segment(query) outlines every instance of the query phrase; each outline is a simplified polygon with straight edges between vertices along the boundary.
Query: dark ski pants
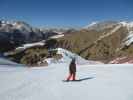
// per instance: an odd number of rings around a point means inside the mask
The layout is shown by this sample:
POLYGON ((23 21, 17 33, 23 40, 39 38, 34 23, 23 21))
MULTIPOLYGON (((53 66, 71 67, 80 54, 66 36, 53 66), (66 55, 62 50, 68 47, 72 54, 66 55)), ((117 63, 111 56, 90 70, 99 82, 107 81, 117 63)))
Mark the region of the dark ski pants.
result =
POLYGON ((75 80, 76 74, 77 73, 70 73, 68 77, 67 78, 68 81, 71 80, 72 77, 72 80, 75 80))

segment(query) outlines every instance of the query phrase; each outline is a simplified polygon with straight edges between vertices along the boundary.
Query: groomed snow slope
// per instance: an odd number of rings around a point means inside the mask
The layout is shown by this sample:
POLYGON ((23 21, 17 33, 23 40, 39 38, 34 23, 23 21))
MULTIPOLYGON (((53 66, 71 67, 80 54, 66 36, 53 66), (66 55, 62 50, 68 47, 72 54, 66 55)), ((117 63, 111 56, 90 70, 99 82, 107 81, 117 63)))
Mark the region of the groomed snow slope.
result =
POLYGON ((22 64, 19 64, 14 62, 2 57, 0 57, 0 66, 3 65, 7 65, 12 66, 10 65, 15 66, 13 65, 18 66, 22 66, 22 64))
POLYGON ((0 66, 0 100, 133 100, 133 65, 128 64, 118 65, 88 65, 77 66, 77 79, 82 79, 84 80, 80 82, 64 82, 61 80, 65 79, 68 73, 67 71, 68 69, 68 64, 63 63, 61 64, 52 64, 48 67, 25 68, 20 67, 0 66))
POLYGON ((59 61, 68 63, 73 59, 71 58, 75 58, 76 62, 76 64, 81 65, 89 64, 87 65, 94 64, 105 64, 99 61, 87 60, 86 60, 80 56, 67 50, 61 48, 57 48, 58 53, 57 51, 58 54, 62 54, 63 58, 62 56, 62 59, 59 61))

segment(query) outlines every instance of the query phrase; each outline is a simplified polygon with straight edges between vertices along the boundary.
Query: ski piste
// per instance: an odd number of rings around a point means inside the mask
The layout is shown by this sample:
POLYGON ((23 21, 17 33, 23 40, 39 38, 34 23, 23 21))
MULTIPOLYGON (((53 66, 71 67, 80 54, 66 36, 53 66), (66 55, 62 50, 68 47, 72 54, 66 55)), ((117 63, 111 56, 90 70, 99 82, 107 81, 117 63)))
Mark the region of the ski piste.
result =
POLYGON ((133 80, 132 76, 133 70, 132 64, 112 64, 104 65, 106 64, 100 65, 77 65, 77 68, 76 79, 86 79, 87 80, 85 80, 78 82, 79 81, 71 82, 62 82, 63 78, 64 80, 68 74, 68 65, 70 64, 64 63, 59 63, 57 64, 52 64, 48 66, 50 67, 33 67, 35 68, 20 67, 17 65, 0 65, 0 80, 2 80, 0 83, 0 99, 3 100, 45 100, 43 99, 50 100, 73 100, 71 99, 80 100, 113 100, 125 100, 132 100, 133 91, 132 88, 133 80), (85 78, 89 78, 91 79, 87 79, 85 78))

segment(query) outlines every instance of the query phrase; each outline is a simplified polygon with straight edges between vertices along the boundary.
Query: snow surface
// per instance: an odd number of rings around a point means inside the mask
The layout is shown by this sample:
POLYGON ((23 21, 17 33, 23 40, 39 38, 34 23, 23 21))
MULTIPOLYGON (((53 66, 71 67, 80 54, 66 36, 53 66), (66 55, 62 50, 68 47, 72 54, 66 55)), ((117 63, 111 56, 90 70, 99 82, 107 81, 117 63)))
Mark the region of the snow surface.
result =
POLYGON ((127 37, 126 38, 124 42, 124 45, 129 46, 132 42, 133 44, 133 31, 129 32, 127 37))
POLYGON ((80 56, 79 56, 76 54, 64 49, 60 48, 56 49, 59 51, 56 53, 61 54, 62 54, 63 58, 62 56, 62 59, 59 61, 68 63, 73 59, 71 58, 75 58, 77 64, 83 65, 86 64, 104 64, 102 62, 96 61, 86 60, 80 56))
POLYGON ((64 36, 64 34, 58 34, 60 35, 56 35, 49 38, 54 39, 60 38, 64 36))
POLYGON ((17 65, 13 67, 11 67, 7 65, 3 66, 4 65, 0 65, 0 100, 133 100, 133 65, 127 64, 120 65, 115 64, 101 65, 77 65, 77 79, 80 79, 84 81, 78 82, 65 82, 61 81, 63 80, 67 77, 68 73, 68 63, 60 63, 58 64, 51 64, 50 66, 46 67, 36 67, 32 68, 24 67, 17 67, 17 65))
POLYGON ((62 58, 58 60, 53 58, 50 58, 44 59, 44 63, 45 61, 49 64, 48 65, 52 64, 61 63, 70 63, 73 57, 74 59, 75 57, 76 63, 76 64, 81 65, 83 65, 90 64, 88 65, 93 64, 105 64, 99 61, 86 60, 83 58, 74 53, 71 52, 65 49, 59 48, 56 49, 51 49, 53 50, 57 50, 57 54, 61 54, 62 56, 62 58))
POLYGON ((88 29, 88 27, 91 27, 99 23, 97 22, 91 22, 90 24, 85 26, 85 27, 82 28, 84 29, 88 29))
POLYGON ((22 64, 18 64, 16 63, 6 59, 7 58, 0 57, 0 65, 13 65, 11 66, 16 65, 20 65, 22 64))
POLYGON ((45 42, 44 44, 44 41, 39 41, 41 42, 29 43, 25 44, 22 46, 16 48, 16 50, 24 50, 31 47, 38 46, 44 46, 45 42))
POLYGON ((127 34, 128 34, 124 41, 123 45, 129 46, 133 41, 133 22, 130 22, 122 21, 118 24, 122 25, 122 26, 127 28, 128 32, 127 34))
POLYGON ((93 30, 100 31, 108 28, 112 28, 114 25, 118 25, 118 22, 116 21, 103 21, 101 22, 93 22, 87 26, 83 27, 83 29, 93 30))
POLYGON ((133 28, 133 22, 131 22, 121 21, 120 24, 125 27, 127 27, 128 30, 130 30, 130 28, 133 28))

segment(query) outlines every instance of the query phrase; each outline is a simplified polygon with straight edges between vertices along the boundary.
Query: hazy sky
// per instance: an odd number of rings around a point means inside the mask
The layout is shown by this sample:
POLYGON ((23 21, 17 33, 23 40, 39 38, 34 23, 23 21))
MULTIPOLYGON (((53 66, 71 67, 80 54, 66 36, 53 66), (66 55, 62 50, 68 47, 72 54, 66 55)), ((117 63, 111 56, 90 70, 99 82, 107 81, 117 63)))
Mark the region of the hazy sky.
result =
POLYGON ((133 0, 0 0, 0 19, 7 19, 20 20, 25 21, 34 26, 47 26, 51 27, 58 26, 62 26, 66 27, 69 26, 78 27, 86 25, 92 22, 93 21, 114 20, 133 20, 133 0))

